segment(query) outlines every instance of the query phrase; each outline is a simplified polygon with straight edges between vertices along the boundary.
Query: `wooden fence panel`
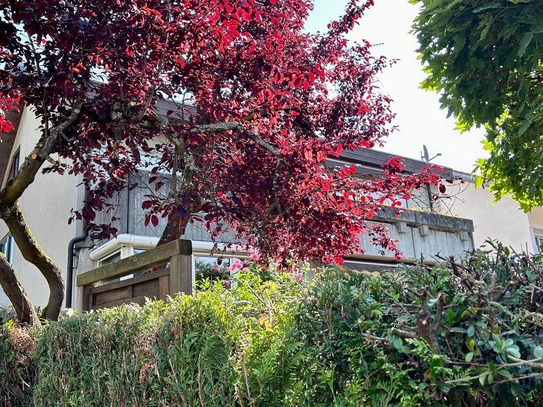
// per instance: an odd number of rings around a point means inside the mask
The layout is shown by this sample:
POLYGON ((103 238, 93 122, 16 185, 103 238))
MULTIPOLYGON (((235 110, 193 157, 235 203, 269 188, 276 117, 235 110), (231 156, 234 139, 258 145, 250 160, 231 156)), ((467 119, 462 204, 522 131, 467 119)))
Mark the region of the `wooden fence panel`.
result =
POLYGON ((147 298, 152 299, 163 299, 167 296, 181 292, 192 295, 192 243, 188 240, 178 240, 150 250, 103 266, 81 274, 77 278, 80 296, 79 310, 89 310, 116 306, 125 303, 132 303, 143 304, 147 298), (157 271, 149 270, 158 266, 166 267, 157 271), (129 275, 134 275, 128 278, 119 279, 129 275), (144 271, 144 274, 133 274, 144 271))

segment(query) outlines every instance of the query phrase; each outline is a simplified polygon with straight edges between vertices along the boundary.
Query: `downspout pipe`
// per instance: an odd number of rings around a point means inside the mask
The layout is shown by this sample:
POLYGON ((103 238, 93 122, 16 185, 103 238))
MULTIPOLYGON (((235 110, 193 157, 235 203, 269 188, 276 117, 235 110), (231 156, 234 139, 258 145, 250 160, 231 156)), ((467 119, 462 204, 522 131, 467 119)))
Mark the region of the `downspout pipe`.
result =
MULTIPOLYGON (((68 308, 73 308, 73 296, 72 296, 74 281, 74 269, 75 245, 86 240, 89 234, 88 226, 88 222, 84 220, 83 225, 83 232, 82 234, 71 239, 68 244, 68 248, 66 284, 65 307, 68 308)), ((82 201, 83 206, 88 199, 89 192, 85 187, 83 192, 82 201)))
POLYGON ((66 297, 65 302, 66 308, 72 308, 72 296, 74 276, 73 277, 74 269, 74 259, 75 255, 74 250, 76 244, 81 242, 85 240, 88 236, 88 231, 86 231, 81 235, 77 236, 70 240, 68 247, 67 271, 66 284, 66 297))

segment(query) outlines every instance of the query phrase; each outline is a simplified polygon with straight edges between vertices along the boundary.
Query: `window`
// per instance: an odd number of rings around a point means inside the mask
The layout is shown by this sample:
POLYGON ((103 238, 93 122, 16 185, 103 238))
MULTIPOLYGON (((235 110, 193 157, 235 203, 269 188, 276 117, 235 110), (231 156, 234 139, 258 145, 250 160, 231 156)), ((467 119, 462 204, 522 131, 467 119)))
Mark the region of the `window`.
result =
POLYGON ((102 266, 107 264, 112 263, 116 261, 121 259, 121 252, 120 250, 111 254, 104 258, 99 261, 99 265, 102 266))
POLYGON ((541 253, 542 252, 543 244, 543 235, 535 235, 535 241, 536 245, 535 249, 537 253, 541 253))
POLYGON ((12 158, 9 175, 8 181, 12 179, 16 176, 19 171, 20 163, 20 154, 18 150, 15 155, 12 158))
POLYGON ((13 256, 14 242, 13 237, 9 234, 3 238, 0 242, 0 252, 4 253, 9 263, 13 263, 13 256))

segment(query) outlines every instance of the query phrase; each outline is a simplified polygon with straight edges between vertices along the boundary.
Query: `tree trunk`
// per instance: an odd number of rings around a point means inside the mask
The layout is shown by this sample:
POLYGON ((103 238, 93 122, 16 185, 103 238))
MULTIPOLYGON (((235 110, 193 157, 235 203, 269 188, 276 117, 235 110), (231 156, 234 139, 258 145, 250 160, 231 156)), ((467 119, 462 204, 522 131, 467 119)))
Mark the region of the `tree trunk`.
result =
MULTIPOLYGON (((78 100, 73 106, 71 114, 64 122, 44 133, 32 151, 26 158, 15 177, 9 181, 5 187, 0 190, 0 219, 4 220, 24 258, 36 266, 45 278, 49 286, 50 292, 48 303, 42 313, 42 317, 49 320, 56 320, 60 313, 64 297, 64 287, 61 270, 42 249, 35 239, 26 222, 17 202, 24 192, 34 181, 37 173, 54 149, 55 144, 59 137, 63 136, 66 129, 78 121, 85 100, 78 100)), ((7 278, 7 291, 14 290, 17 296, 22 298, 22 287, 13 274, 14 280, 7 278)), ((5 277, 8 273, 2 268, 1 272, 5 277)))
POLYGON ((188 217, 182 219, 174 216, 169 219, 165 228, 157 245, 158 246, 165 244, 178 239, 184 234, 189 221, 188 217))
POLYGON ((14 307, 18 321, 32 325, 39 325, 40 321, 31 301, 27 294, 15 275, 13 268, 4 255, 0 252, 0 285, 8 297, 14 307))
POLYGON ((64 287, 61 270, 44 251, 37 242, 28 226, 17 202, 15 204, 7 208, 2 208, 2 217, 9 229, 14 239, 17 246, 26 260, 35 265, 46 279, 50 290, 49 300, 47 305, 42 312, 42 318, 50 320, 57 320, 63 303, 64 295, 64 287))

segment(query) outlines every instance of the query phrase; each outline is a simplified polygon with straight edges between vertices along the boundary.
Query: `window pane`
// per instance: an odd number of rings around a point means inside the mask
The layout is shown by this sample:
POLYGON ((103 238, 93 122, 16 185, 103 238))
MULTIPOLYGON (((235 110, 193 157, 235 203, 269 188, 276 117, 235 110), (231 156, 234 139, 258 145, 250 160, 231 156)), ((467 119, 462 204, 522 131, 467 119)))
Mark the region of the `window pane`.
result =
POLYGON ((14 241, 12 236, 8 234, 1 242, 0 240, 0 252, 4 253, 9 263, 13 263, 13 257, 14 241))

